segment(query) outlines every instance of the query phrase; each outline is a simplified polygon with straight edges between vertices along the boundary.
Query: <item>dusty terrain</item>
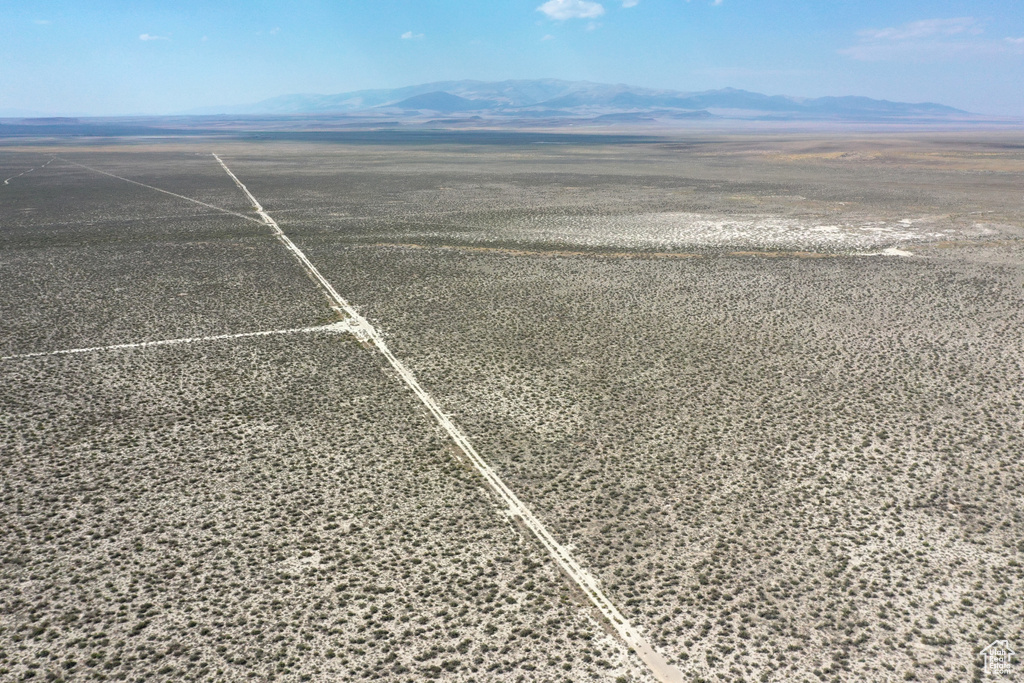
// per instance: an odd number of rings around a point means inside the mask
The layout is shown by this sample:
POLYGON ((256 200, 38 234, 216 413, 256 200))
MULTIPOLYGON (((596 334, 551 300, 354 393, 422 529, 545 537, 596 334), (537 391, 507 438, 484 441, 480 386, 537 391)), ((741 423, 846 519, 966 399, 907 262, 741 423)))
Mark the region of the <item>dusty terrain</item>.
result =
MULTIPOLYGON (((377 329, 510 488, 597 579, 617 608, 690 680, 968 680, 980 676, 978 650, 999 637, 1022 643, 1024 568, 1024 394, 1024 140, 1018 134, 931 134, 845 136, 698 136, 582 144, 395 144, 188 142, 0 146, 0 177, 16 177, 0 189, 0 356, 139 341, 310 327, 338 320, 322 293, 263 225, 210 153, 216 151, 321 272, 377 329), (92 171, 75 163, 203 202, 211 208, 92 171)), ((0 361, 0 511, 0 671, 8 678, 194 678, 538 680, 649 680, 649 671, 611 632, 527 530, 514 522, 382 359, 346 334, 309 333, 0 361)))

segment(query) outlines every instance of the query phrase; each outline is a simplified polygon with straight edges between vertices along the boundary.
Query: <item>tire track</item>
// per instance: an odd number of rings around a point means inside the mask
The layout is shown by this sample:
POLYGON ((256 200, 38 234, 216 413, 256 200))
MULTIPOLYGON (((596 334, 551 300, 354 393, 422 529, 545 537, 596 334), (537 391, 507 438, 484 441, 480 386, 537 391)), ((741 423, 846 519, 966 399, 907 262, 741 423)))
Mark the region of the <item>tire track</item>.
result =
POLYGON ((350 326, 345 320, 341 322, 318 326, 298 328, 217 335, 129 343, 41 352, 33 352, 0 357, 0 361, 42 357, 128 349, 143 348, 242 338, 305 333, 350 333, 350 326))

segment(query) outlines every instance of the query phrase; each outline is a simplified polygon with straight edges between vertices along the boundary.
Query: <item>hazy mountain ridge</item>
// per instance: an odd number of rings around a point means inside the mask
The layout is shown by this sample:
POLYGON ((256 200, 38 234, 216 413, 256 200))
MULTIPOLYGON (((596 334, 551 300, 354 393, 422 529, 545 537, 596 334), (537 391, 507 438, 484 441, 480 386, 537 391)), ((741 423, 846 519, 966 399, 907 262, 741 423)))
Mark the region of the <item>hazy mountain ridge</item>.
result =
POLYGON ((535 116, 542 110, 550 116, 581 115, 645 114, 676 117, 680 112, 705 112, 730 118, 781 117, 797 119, 886 119, 912 117, 940 119, 970 117, 970 113, 941 104, 896 102, 857 96, 806 98, 781 95, 770 95, 730 88, 697 92, 652 89, 625 85, 549 79, 490 82, 469 80, 435 82, 393 89, 362 90, 331 95, 305 94, 284 95, 248 105, 206 108, 189 114, 280 115, 371 112, 409 114, 414 111, 448 113, 475 111, 504 116, 514 115, 535 116))

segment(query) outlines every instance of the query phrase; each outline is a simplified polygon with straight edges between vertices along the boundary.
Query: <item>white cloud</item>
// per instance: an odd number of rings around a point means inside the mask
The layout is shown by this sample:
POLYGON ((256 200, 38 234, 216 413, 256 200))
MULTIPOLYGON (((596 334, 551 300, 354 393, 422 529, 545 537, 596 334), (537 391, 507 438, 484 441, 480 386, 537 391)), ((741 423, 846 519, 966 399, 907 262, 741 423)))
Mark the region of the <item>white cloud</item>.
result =
POLYGON ((972 17, 959 17, 948 19, 930 19, 911 22, 898 27, 892 27, 880 29, 867 29, 857 33, 864 39, 883 41, 917 40, 939 36, 951 36, 965 34, 977 35, 983 32, 978 20, 972 17))
POLYGON ((545 34, 547 35, 542 36, 541 41, 547 41, 554 40, 556 36, 549 34, 545 34))
POLYGON ((170 38, 165 36, 161 36, 153 35, 147 33, 139 34, 139 40, 144 41, 170 40, 170 38))
POLYGON ((881 61, 900 60, 922 62, 933 62, 972 57, 992 57, 1024 53, 1024 40, 1013 38, 996 39, 984 37, 983 23, 974 17, 959 17, 948 19, 930 19, 911 22, 900 26, 877 29, 868 29, 857 32, 859 43, 837 51, 841 54, 862 61, 881 61))
POLYGON ((601 4, 587 0, 549 0, 536 9, 553 19, 558 20, 577 19, 575 18, 592 19, 602 16, 605 11, 601 4))
POLYGON ((401 39, 406 40, 413 40, 425 38, 423 33, 414 33, 411 31, 407 31, 401 35, 401 39))
POLYGON ((991 41, 922 41, 914 42, 883 44, 876 43, 856 45, 838 50, 838 53, 859 61, 905 61, 921 63, 939 62, 972 57, 990 57, 1009 53, 1011 46, 1001 42, 991 41))
POLYGON ((276 35, 280 33, 280 27, 273 27, 269 32, 270 35, 276 35))
POLYGON ((622 6, 625 8, 630 8, 634 7, 638 5, 640 0, 622 0, 622 6))

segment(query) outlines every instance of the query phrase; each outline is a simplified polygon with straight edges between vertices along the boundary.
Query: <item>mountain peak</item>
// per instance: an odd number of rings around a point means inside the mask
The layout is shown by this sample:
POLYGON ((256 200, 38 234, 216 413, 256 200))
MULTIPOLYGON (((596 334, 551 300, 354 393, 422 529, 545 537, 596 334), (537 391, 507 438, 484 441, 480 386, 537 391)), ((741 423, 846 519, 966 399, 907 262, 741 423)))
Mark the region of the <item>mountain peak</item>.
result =
MULTIPOLYGON (((972 114, 940 104, 895 102, 858 96, 832 96, 812 98, 764 94, 730 87, 714 90, 691 92, 645 88, 622 84, 610 84, 552 79, 489 81, 472 80, 444 81, 392 89, 367 90, 328 95, 287 95, 249 105, 214 108, 191 112, 195 114, 248 114, 293 115, 336 113, 371 113, 382 110, 401 110, 407 117, 421 111, 442 113, 489 112, 488 116, 583 116, 588 117, 628 114, 659 116, 675 119, 688 112, 709 112, 713 115, 743 119, 861 121, 927 121, 971 119, 972 114)), ((615 116, 603 120, 629 119, 615 116)), ((647 116, 634 116, 634 120, 644 120, 647 116)))
POLYGON ((443 91, 434 91, 409 97, 403 100, 388 106, 406 110, 429 110, 441 112, 447 112, 474 111, 491 107, 490 102, 478 102, 443 91))

